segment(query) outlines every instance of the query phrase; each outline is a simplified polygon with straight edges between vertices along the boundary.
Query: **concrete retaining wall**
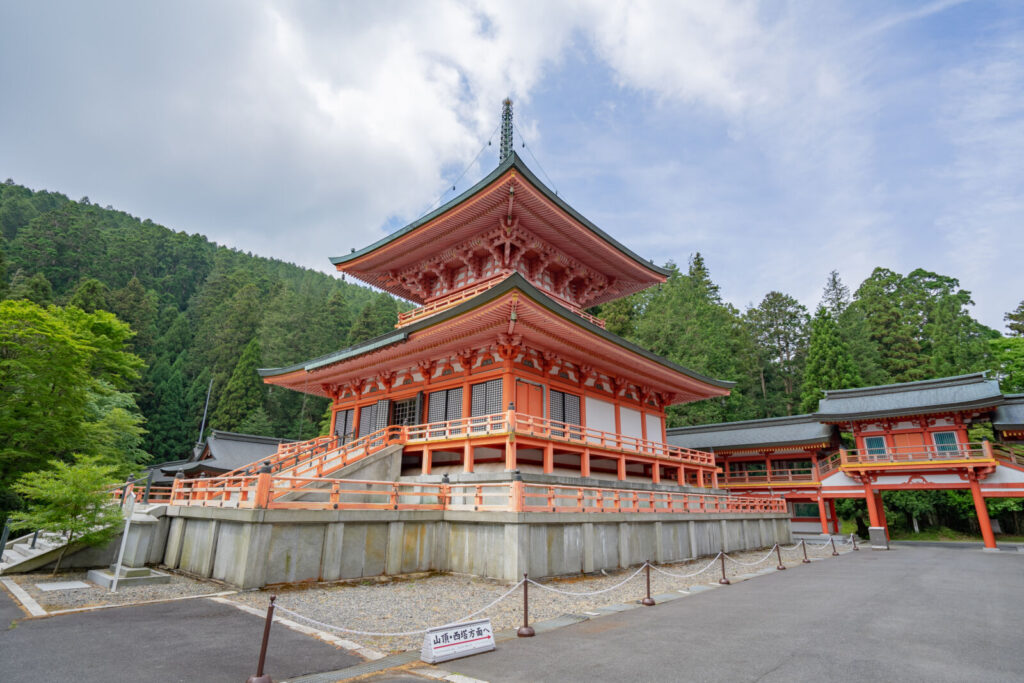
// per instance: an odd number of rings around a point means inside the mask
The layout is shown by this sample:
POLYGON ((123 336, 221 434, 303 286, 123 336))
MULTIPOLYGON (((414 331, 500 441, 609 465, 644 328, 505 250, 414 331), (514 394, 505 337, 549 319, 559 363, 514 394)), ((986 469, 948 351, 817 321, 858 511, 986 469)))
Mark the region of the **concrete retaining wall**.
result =
POLYGON ((786 513, 753 517, 733 514, 584 514, 412 511, 350 511, 256 510, 170 507, 162 558, 165 565, 246 588, 286 582, 325 581, 435 570, 456 572, 512 581, 526 572, 538 577, 574 574, 633 566, 648 560, 667 562, 714 554, 724 546, 727 551, 759 548, 792 541, 786 513))

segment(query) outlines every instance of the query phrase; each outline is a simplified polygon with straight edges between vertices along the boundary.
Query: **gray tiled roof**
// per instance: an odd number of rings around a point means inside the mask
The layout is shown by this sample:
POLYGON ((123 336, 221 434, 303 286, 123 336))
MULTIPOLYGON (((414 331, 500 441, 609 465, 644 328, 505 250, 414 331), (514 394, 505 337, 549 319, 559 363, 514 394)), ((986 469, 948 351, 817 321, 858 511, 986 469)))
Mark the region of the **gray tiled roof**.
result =
POLYGON ((823 421, 891 416, 911 415, 961 409, 993 407, 1002 403, 1003 398, 996 380, 988 379, 983 372, 960 376, 880 386, 826 391, 815 417, 823 421))
POLYGON ((1006 402, 997 408, 993 420, 993 427, 997 430, 1015 431, 1024 430, 1024 394, 1005 395, 1006 402))
POLYGON ((206 448, 197 448, 191 457, 184 461, 177 461, 160 466, 161 471, 167 474, 173 474, 177 471, 187 472, 204 468, 214 470, 230 471, 268 457, 276 452, 279 444, 292 442, 293 440, 213 430, 206 442, 206 448), (208 449, 209 457, 199 460, 208 449))
POLYGON ((799 415, 787 417, 775 418, 667 429, 667 439, 670 444, 700 450, 716 449, 721 450, 744 449, 790 445, 798 446, 827 442, 831 439, 834 427, 820 423, 814 415, 799 415))

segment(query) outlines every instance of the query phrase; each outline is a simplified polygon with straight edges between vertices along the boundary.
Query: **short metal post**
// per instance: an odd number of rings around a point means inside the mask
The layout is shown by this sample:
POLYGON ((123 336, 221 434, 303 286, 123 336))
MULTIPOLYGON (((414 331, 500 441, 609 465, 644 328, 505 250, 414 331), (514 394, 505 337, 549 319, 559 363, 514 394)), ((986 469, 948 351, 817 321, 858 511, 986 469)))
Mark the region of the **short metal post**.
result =
POLYGON ((143 496, 143 504, 149 505, 150 495, 151 489, 155 472, 152 468, 148 473, 145 489, 143 496))
POLYGON ((524 572, 523 589, 523 626, 517 630, 517 637, 533 637, 535 634, 535 630, 529 625, 528 614, 528 587, 529 583, 528 574, 524 572))
POLYGON ((856 542, 856 538, 855 534, 851 534, 851 538, 853 546, 853 551, 859 551, 859 549, 856 542))
POLYGON ((650 570, 651 566, 649 561, 645 562, 646 576, 646 597, 641 602, 642 605, 647 606, 653 606, 656 604, 651 596, 650 581, 650 570))
POLYGON ((785 570, 786 568, 783 563, 781 556, 781 550, 780 545, 776 542, 775 547, 777 554, 778 563, 777 570, 785 570))
POLYGON ((835 547, 834 537, 830 537, 830 539, 832 547, 832 555, 834 556, 838 556, 839 554, 835 547))
POLYGON ((719 580, 719 584, 724 585, 730 585, 731 582, 726 577, 725 556, 724 549, 720 552, 721 568, 721 579, 719 580))
POLYGON ((270 631, 275 607, 276 595, 271 595, 268 607, 265 625, 258 663, 257 671, 256 675, 248 678, 246 683, 272 683, 271 677, 263 672, 270 631))
POLYGON ((801 539, 801 544, 803 551, 803 556, 802 563, 810 563, 810 560, 808 559, 806 547, 806 543, 805 539, 801 539))
POLYGON ((35 549, 39 533, 38 529, 33 533, 33 537, 31 542, 30 549, 35 549))

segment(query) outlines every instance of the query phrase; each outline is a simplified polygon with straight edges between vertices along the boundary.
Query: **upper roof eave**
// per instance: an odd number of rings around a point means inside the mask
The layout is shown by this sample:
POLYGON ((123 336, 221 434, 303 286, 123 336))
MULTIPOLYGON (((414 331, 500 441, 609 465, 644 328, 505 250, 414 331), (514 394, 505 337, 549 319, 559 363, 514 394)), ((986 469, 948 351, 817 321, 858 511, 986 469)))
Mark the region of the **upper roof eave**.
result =
POLYGON ((616 240, 579 213, 540 181, 530 170, 516 153, 512 152, 510 156, 491 172, 477 183, 450 201, 400 229, 393 232, 368 246, 345 255, 330 258, 330 262, 336 266, 358 259, 412 232, 477 194, 510 169, 515 168, 529 182, 548 199, 601 239, 630 258, 643 267, 663 277, 667 277, 672 272, 643 258, 616 240))
POLYGON ((364 354, 390 344, 404 341, 415 332, 447 321, 516 289, 547 309, 576 325, 613 343, 674 371, 701 382, 723 389, 731 389, 736 382, 711 378, 672 362, 608 331, 569 311, 528 282, 521 274, 513 273, 493 287, 449 309, 402 328, 401 332, 389 333, 355 346, 305 362, 282 368, 258 369, 260 377, 273 377, 303 370, 309 371, 364 354))

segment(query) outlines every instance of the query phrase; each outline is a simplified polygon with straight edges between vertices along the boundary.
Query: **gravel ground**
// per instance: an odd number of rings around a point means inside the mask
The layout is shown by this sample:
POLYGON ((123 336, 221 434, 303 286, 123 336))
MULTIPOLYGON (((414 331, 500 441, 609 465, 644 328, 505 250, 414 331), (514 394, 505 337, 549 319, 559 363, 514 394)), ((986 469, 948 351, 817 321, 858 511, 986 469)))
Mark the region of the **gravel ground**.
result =
POLYGON ((164 584, 133 586, 119 585, 116 594, 87 580, 87 571, 61 572, 53 577, 47 572, 4 576, 12 579, 46 610, 50 611, 110 605, 118 605, 222 592, 230 589, 219 583, 201 581, 171 573, 171 582, 164 584), (84 581, 90 588, 50 591, 41 591, 36 587, 36 583, 46 583, 60 581, 84 581))
MULTIPOLYGON (((418 578, 400 579, 384 583, 371 579, 358 583, 336 584, 327 586, 279 588, 237 594, 228 598, 264 610, 271 592, 278 594, 277 605, 317 621, 359 631, 392 633, 418 630, 458 621, 487 605, 511 589, 511 584, 458 575, 429 575, 418 578)), ((554 593, 531 585, 530 598, 530 622, 542 621, 566 614, 579 614, 614 604, 635 602, 644 596, 644 574, 640 573, 621 587, 593 596, 574 596, 554 593)), ((337 636, 386 652, 399 652, 420 648, 423 634, 403 636, 371 636, 328 629, 279 611, 279 616, 330 632, 337 636)), ((633 575, 637 568, 602 575, 545 580, 544 585, 566 591, 585 592, 608 589, 633 575)), ((521 625, 522 591, 517 589, 506 598, 475 618, 489 617, 496 632, 521 625)), ((699 584, 715 583, 720 577, 720 566, 717 562, 706 571, 693 578, 676 578, 651 570, 651 595, 681 590, 699 584)), ((748 564, 760 560, 754 567, 726 561, 726 575, 732 577, 778 565, 775 553, 765 558, 767 550, 730 553, 729 557, 748 564)), ((709 557, 694 561, 661 565, 660 569, 678 574, 693 573, 712 562, 709 557)), ((803 552, 798 548, 783 552, 784 565, 799 565, 803 552)), ((832 548, 808 545, 808 557, 830 557, 832 548)), ((850 552, 849 546, 836 546, 842 552, 850 552)))

